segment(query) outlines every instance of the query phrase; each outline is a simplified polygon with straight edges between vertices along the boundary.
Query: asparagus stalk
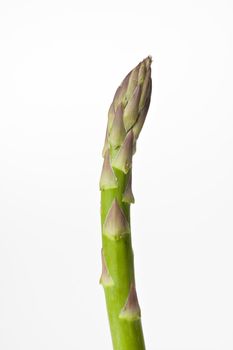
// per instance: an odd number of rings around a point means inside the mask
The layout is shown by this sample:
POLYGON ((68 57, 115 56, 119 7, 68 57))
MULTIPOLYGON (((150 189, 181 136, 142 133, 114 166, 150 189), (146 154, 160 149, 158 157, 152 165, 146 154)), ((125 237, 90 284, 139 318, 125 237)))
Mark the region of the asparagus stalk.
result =
POLYGON ((141 323, 141 314, 136 292, 133 255, 131 240, 130 219, 130 204, 135 202, 131 187, 132 171, 132 157, 136 150, 136 142, 144 123, 149 107, 152 87, 151 74, 151 57, 147 57, 134 68, 125 78, 116 92, 108 114, 108 122, 103 153, 104 161, 100 180, 101 200, 102 249, 102 271, 100 282, 104 289, 113 345, 114 350, 145 350, 143 334, 141 323))

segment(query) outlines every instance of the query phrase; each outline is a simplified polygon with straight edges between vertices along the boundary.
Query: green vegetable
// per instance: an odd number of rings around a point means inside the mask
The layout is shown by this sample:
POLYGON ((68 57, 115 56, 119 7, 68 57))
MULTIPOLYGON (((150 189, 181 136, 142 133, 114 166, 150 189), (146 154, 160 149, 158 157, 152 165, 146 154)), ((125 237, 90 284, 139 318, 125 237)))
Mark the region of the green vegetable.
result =
POLYGON ((134 68, 125 78, 116 92, 108 114, 108 122, 103 153, 104 161, 100 180, 101 202, 102 246, 102 273, 100 281, 104 288, 113 345, 114 350, 145 350, 143 334, 141 323, 141 314, 136 292, 135 283, 133 254, 131 242, 130 215, 130 204, 135 202, 131 187, 132 177, 132 157, 136 150, 136 142, 144 123, 149 107, 152 87, 151 74, 151 57, 147 57, 134 68))

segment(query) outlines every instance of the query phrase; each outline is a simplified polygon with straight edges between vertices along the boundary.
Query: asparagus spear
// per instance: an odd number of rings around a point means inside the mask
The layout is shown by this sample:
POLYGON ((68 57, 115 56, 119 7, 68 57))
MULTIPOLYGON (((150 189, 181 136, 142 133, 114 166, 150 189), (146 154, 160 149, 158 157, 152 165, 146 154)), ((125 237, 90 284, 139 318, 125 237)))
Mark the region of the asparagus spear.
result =
POLYGON ((136 150, 136 142, 144 123, 150 103, 152 85, 151 76, 151 57, 147 57, 134 68, 125 78, 117 90, 109 110, 106 136, 103 151, 104 161, 100 180, 101 202, 102 246, 102 273, 100 281, 104 288, 107 308, 114 350, 145 350, 143 334, 141 323, 141 314, 136 292, 134 270, 133 254, 131 241, 130 218, 130 204, 135 202, 131 187, 132 171, 132 157, 136 150))

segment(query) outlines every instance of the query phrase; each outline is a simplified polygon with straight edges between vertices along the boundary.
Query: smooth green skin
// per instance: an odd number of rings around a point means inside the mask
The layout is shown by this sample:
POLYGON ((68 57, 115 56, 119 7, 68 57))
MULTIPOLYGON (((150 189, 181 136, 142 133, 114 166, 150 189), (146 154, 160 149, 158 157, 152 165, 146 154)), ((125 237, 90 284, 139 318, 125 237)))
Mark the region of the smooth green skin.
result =
MULTIPOLYGON (((134 320, 121 319, 119 315, 127 300, 129 293, 131 283, 134 281, 134 269, 133 254, 131 242, 131 235, 127 234, 118 240, 113 240, 102 234, 102 245, 107 267, 110 274, 114 282, 113 286, 104 286, 106 302, 114 350, 145 350, 145 347, 142 328, 140 319, 134 320)), ((130 205, 122 202, 122 195, 125 188, 127 177, 124 173, 118 170, 113 169, 118 181, 118 189, 101 190, 101 219, 102 229, 107 214, 114 198, 117 198, 118 202, 123 210, 128 221, 130 224, 130 205)))

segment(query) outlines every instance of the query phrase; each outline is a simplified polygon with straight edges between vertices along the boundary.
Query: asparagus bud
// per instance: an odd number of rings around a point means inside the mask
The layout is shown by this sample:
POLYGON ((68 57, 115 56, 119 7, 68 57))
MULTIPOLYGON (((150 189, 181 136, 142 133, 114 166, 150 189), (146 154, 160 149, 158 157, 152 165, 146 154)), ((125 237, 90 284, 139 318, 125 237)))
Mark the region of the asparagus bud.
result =
POLYGON ((104 289, 114 350, 145 350, 145 347, 141 323, 141 313, 136 292, 134 270, 133 254, 131 240, 130 217, 130 204, 135 202, 132 190, 132 161, 136 148, 136 143, 146 118, 150 103, 152 85, 151 78, 151 57, 147 57, 134 68, 124 79, 115 94, 108 113, 108 121, 103 152, 104 161, 100 180, 101 200, 102 247, 102 272, 100 281, 104 289))

